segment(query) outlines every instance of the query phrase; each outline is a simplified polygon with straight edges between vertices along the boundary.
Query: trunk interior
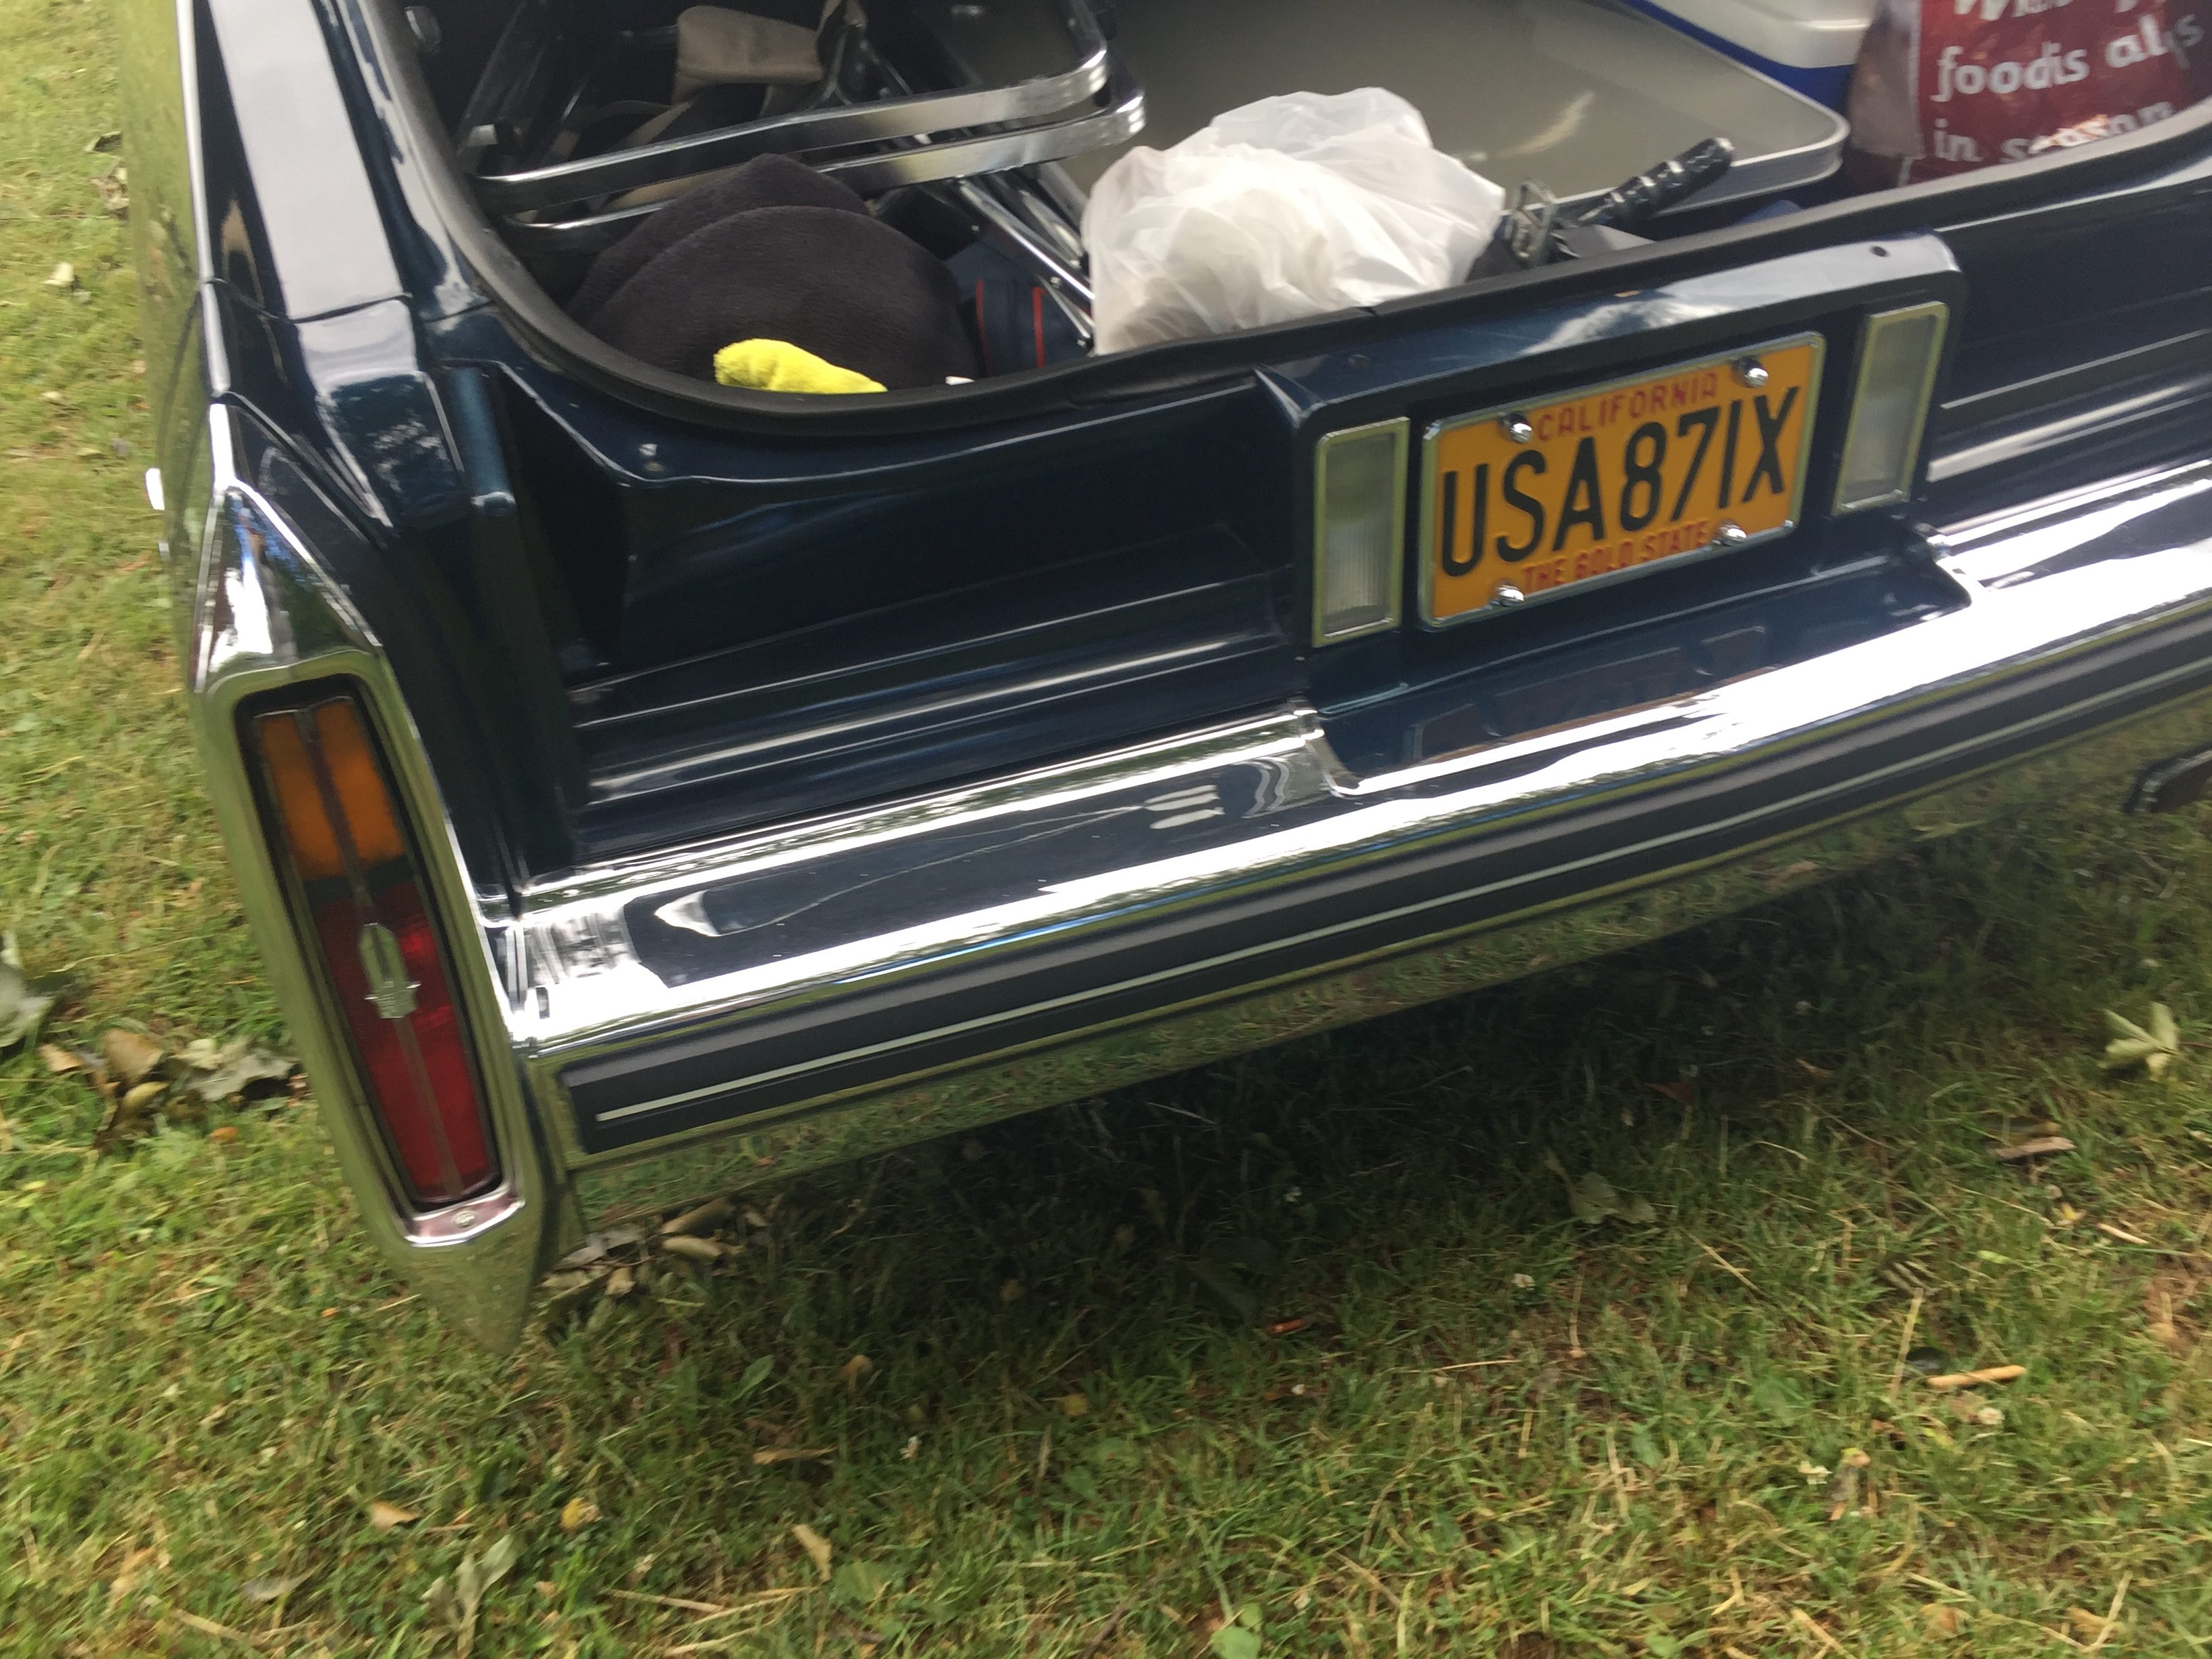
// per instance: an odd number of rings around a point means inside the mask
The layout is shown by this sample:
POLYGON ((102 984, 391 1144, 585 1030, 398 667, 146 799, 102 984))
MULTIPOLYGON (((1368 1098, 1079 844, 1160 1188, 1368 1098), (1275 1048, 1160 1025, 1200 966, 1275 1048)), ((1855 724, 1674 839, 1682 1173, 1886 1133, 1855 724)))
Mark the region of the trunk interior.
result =
MULTIPOLYGON (((1611 234, 1561 240, 1559 258, 1817 203, 1831 193, 1849 128, 1838 111, 1620 0, 1396 0, 1353 11, 1336 0, 753 0, 742 13, 674 0, 522 0, 513 7, 436 8, 437 50, 425 62, 446 132, 480 203, 541 286, 589 326, 599 295, 586 283, 595 258, 683 195, 755 156, 784 154, 858 191, 872 213, 953 268, 984 376, 1073 361, 1095 349, 1084 210, 1100 178, 1136 143, 1162 149, 1191 137, 1224 112, 1282 94, 1385 88, 1419 110, 1437 149, 1509 191, 1528 180, 1568 220, 1589 212, 1614 187, 1714 138, 1733 150, 1733 164, 1669 211, 1635 223, 1619 210, 1601 217, 1611 234), (1036 292, 1017 358, 975 297, 1003 288, 1036 292), (745 20, 738 41, 712 38, 702 15, 745 20)), ((1827 0, 1848 18, 1872 0, 1827 0)))

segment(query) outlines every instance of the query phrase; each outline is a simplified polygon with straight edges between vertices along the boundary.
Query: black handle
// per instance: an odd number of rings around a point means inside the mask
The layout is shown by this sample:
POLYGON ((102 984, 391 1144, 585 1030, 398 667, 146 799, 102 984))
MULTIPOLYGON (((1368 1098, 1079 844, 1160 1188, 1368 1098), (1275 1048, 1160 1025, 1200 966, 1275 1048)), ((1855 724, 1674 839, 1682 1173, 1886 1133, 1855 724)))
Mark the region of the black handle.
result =
POLYGON ((1735 149, 1727 138, 1715 137, 1702 141, 1682 154, 1622 183, 1572 220, 1578 226, 1605 226, 1625 230, 1644 223, 1723 177, 1733 166, 1735 149))

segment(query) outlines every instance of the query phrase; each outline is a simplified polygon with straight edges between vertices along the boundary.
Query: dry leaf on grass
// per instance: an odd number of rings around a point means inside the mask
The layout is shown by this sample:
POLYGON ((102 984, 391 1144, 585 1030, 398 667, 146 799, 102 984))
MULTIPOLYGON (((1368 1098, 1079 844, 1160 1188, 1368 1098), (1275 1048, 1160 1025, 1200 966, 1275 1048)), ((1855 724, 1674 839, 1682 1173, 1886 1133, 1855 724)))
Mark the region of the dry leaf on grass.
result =
POLYGON ((46 994, 25 975, 14 933, 0 933, 0 1049, 9 1048, 31 1037, 56 999, 46 994))
POLYGON ((594 1502, 588 1498, 578 1497, 569 1500, 561 1510, 558 1524, 562 1532, 572 1534, 600 1518, 601 1512, 594 1502))
POLYGON ((2179 1055, 2179 1029, 2170 1009, 2160 1002, 2150 1006, 2148 1027, 2139 1026, 2108 1009, 2103 1016, 2112 1037, 2104 1050, 2100 1063, 2107 1070, 2124 1069, 2141 1065, 2151 1078, 2160 1078, 2179 1055))
POLYGON ((840 1369, 838 1375, 839 1380, 848 1386, 854 1384, 874 1367, 872 1360, 865 1353, 858 1353, 852 1356, 840 1369))
POLYGON ((823 1579, 826 1581, 831 1577, 833 1549, 830 1541, 810 1526, 801 1523, 793 1527, 793 1535, 813 1563, 823 1579))
POLYGON ((100 1047, 103 1063, 109 1075, 128 1087, 143 1084, 161 1064, 167 1052, 161 1044, 145 1035, 122 1028, 111 1028, 102 1035, 100 1047))
POLYGON ((588 1236, 580 1245, 563 1257, 556 1264, 558 1270, 572 1270, 587 1267, 607 1258, 613 1252, 628 1249, 641 1243, 644 1236, 642 1230, 634 1225, 611 1229, 588 1236))
POLYGON ((767 1467, 791 1462, 812 1461, 829 1458, 834 1455, 833 1448, 763 1448, 752 1453, 752 1461, 756 1466, 767 1467))
POLYGON ((726 1247, 714 1240, 683 1235, 665 1237, 660 1242, 662 1249, 668 1254, 690 1260, 710 1263, 721 1260, 727 1252, 726 1247))
POLYGON ((82 1075, 108 1104, 92 1143, 94 1152, 108 1152, 150 1124, 155 1104, 173 1121, 204 1121, 206 1106, 235 1098, 251 1098, 278 1091, 298 1073, 297 1061, 241 1037, 222 1046, 202 1038, 176 1054, 140 1032, 118 1027, 104 1032, 98 1057, 58 1048, 45 1057, 50 1070, 82 1075))
POLYGON ((663 1235, 671 1237, 706 1233, 734 1213, 734 1206, 727 1198, 718 1198, 705 1202, 665 1222, 660 1230, 663 1235))
POLYGON ((94 189, 100 195, 104 210, 117 218, 126 218, 130 204, 127 167, 118 164, 105 173, 94 176, 91 180, 94 189))
POLYGON ((455 1632, 457 1659, 467 1659, 472 1646, 478 1612, 485 1593, 507 1576, 519 1553, 512 1534, 501 1536, 479 1556, 465 1556, 450 1581, 442 1576, 433 1583, 423 1599, 433 1617, 455 1632))
POLYGON ((1567 1183, 1571 1210, 1576 1220, 1587 1226, 1596 1226, 1615 1218, 1638 1225, 1651 1225, 1658 1219, 1650 1201, 1639 1197, 1624 1198, 1604 1175, 1591 1170, 1577 1178, 1570 1176, 1556 1153, 1546 1153, 1545 1166, 1567 1183))
POLYGON ((61 291, 74 289, 78 284, 73 264, 67 261, 58 262, 42 286, 61 291))
POLYGON ((240 1586, 241 1598, 250 1603, 259 1604, 280 1601, 307 1583, 307 1574, 288 1576, 265 1576, 246 1581, 240 1586))
POLYGON ((279 1091, 300 1069, 297 1059, 264 1048, 243 1036, 223 1045, 204 1038, 188 1044, 179 1056, 185 1069, 180 1086, 195 1097, 209 1104, 279 1091))
POLYGON ((382 1500, 374 1500, 368 1505, 368 1518, 370 1525, 377 1530, 387 1531, 414 1523, 421 1518, 418 1513, 382 1500))
POLYGON ((2042 1136, 1995 1148, 1991 1155, 2002 1163, 2014 1164, 2075 1151, 2075 1144, 2063 1135, 2042 1136))
POLYGON ((149 1578, 157 1565, 157 1549, 150 1545, 142 1549, 126 1547, 119 1565, 108 1584, 108 1599, 111 1605, 119 1602, 149 1578))
POLYGON ((1083 1418, 1090 1413, 1091 1403, 1086 1395, 1079 1391, 1059 1397, 1057 1403, 1063 1415, 1072 1419, 1083 1418))
POLYGON ((1870 1466, 1871 1457, 1862 1448, 1845 1448, 1839 1459, 1839 1466, 1826 1491, 1827 1518, 1832 1522, 1839 1521, 1860 1507, 1861 1472, 1870 1466))

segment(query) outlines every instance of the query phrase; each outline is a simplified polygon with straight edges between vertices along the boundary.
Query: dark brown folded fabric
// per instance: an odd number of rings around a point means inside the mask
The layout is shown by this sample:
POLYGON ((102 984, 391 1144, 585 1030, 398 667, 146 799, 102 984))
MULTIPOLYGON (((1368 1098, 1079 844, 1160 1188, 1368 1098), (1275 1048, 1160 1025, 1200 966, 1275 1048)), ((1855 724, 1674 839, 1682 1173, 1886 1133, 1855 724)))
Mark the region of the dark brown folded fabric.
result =
POLYGON ((702 229, 739 213, 770 207, 811 207, 867 216, 866 203, 845 185, 789 157, 772 155, 753 158, 725 176, 691 190, 652 214, 635 229, 598 256, 567 308, 575 321, 596 329, 596 314, 612 295, 658 255, 702 229))
POLYGON ((787 342, 896 390, 943 385, 949 377, 977 375, 975 350, 963 327, 954 278, 940 261, 902 234, 866 215, 834 206, 759 207, 719 219, 657 252, 597 309, 590 325, 607 343, 664 370, 711 381, 714 354, 726 345, 757 337, 787 342))

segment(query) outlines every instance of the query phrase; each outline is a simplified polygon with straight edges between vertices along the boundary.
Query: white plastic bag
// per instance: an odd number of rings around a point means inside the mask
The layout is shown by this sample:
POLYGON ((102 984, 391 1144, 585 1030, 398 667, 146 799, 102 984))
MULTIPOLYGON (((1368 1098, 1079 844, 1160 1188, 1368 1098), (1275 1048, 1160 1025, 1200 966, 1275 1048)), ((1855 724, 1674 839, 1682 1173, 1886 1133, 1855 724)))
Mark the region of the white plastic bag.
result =
POLYGON ((1299 92, 1233 109, 1171 149, 1133 149, 1108 171, 1093 192, 1084 219, 1095 295, 1100 351, 1266 325, 1434 290, 1459 282, 1489 242, 1504 206, 1501 189, 1432 146, 1423 116, 1401 96, 1374 88, 1331 96, 1299 92))

